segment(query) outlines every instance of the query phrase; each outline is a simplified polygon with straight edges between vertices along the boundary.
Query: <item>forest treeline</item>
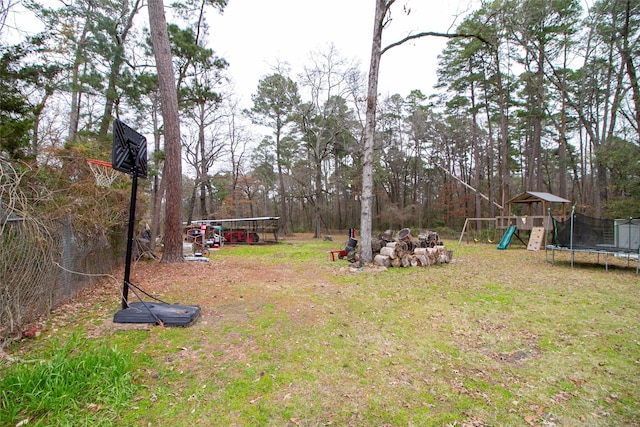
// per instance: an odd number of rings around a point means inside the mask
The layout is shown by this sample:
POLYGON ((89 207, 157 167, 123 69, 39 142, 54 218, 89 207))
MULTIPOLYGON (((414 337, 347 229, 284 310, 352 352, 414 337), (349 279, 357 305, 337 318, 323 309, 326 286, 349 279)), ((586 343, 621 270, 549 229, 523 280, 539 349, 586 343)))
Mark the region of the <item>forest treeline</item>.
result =
MULTIPOLYGON (((546 191, 573 201, 578 211, 595 217, 624 218, 640 213, 640 86, 638 72, 640 53, 640 0, 597 0, 586 10, 578 0, 495 0, 485 2, 461 21, 455 32, 475 37, 451 37, 438 60, 438 83, 432 93, 395 94, 378 100, 375 141, 373 229, 461 227, 466 217, 491 217, 503 214, 498 207, 523 191, 546 191)), ((218 56, 208 37, 207 13, 224 11, 228 0, 182 0, 171 5, 168 25, 179 105, 183 166, 183 220, 257 216, 281 216, 284 231, 315 231, 317 236, 330 230, 359 227, 367 73, 356 61, 343 57, 337 44, 312 53, 312 61, 294 75, 284 63, 262 78, 253 92, 251 108, 241 109, 224 58, 218 56)), ((110 159, 112 122, 116 116, 147 137, 149 144, 149 180, 142 183, 142 220, 152 225, 154 236, 161 232, 164 147, 159 87, 148 30, 141 10, 146 7, 143 1, 95 1, 72 0, 53 8, 34 0, 22 3, 42 22, 43 31, 12 43, 16 32, 7 25, 12 3, 0 11, 0 162, 12 166, 0 169, 22 176, 20 195, 29 201, 20 205, 41 214, 58 212, 61 206, 87 207, 86 222, 99 218, 102 226, 120 215, 96 203, 77 203, 83 195, 95 198, 95 190, 75 191, 80 182, 92 183, 85 158, 110 159)), ((2 192, 5 218, 15 193, 2 192)), ((112 198, 111 204, 127 207, 125 195, 112 198)), ((125 181, 101 192, 122 191, 125 181)), ((424 66, 417 55, 413 67, 424 66)))

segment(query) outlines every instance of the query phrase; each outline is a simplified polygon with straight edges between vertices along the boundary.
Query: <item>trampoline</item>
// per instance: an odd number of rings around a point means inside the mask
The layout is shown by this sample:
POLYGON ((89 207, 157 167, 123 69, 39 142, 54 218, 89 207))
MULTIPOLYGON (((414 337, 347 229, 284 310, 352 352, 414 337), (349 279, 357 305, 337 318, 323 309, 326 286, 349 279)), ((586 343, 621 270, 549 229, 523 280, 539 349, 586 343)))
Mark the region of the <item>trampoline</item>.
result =
POLYGON ((550 218, 553 225, 551 245, 546 245, 547 257, 551 251, 551 264, 555 264, 555 251, 569 251, 571 265, 573 269, 575 253, 589 253, 597 255, 597 262, 600 263, 600 255, 604 260, 605 270, 608 271, 609 265, 609 256, 626 258, 628 267, 633 259, 636 263, 636 275, 640 268, 640 219, 629 218, 625 220, 598 219, 575 213, 573 209, 571 215, 565 222, 550 218))

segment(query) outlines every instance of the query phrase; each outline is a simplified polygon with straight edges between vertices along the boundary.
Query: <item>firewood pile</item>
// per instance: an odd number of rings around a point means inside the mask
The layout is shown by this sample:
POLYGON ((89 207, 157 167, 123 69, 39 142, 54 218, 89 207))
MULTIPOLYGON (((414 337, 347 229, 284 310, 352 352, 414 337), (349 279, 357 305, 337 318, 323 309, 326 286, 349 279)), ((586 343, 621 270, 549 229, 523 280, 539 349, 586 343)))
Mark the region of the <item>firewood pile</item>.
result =
POLYGON ((397 237, 394 237, 394 232, 388 230, 372 240, 372 252, 374 256, 373 263, 378 266, 385 267, 424 267, 436 264, 451 262, 453 255, 453 251, 446 249, 440 240, 437 232, 430 231, 425 233, 421 233, 418 237, 413 236, 410 229, 404 228, 398 232, 397 237))

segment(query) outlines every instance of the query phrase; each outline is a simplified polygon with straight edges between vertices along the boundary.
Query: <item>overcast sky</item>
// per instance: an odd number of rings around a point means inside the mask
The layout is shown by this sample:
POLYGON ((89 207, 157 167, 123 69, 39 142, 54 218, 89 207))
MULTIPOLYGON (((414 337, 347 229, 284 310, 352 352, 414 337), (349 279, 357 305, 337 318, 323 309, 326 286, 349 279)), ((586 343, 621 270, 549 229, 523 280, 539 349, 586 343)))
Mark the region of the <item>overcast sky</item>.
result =
MULTIPOLYGON (((254 93, 261 78, 273 72, 273 67, 280 62, 290 63, 292 79, 302 71, 304 65, 310 65, 309 59, 312 52, 325 51, 332 42, 342 57, 359 61, 363 72, 368 74, 375 7, 375 0, 230 0, 223 14, 212 13, 207 16, 210 27, 209 46, 230 63, 229 72, 235 86, 235 90, 245 107, 250 107, 250 95, 254 93)), ((445 46, 447 38, 426 37, 393 48, 383 55, 380 68, 379 91, 382 95, 399 94, 406 97, 412 89, 419 89, 429 96, 436 81, 437 56, 445 46)), ((477 7, 479 0, 397 0, 392 9, 392 21, 383 33, 383 47, 408 35, 424 31, 453 32, 465 14, 477 7), (405 6, 410 9, 410 13, 404 13, 405 6)), ((28 18, 29 14, 18 6, 7 25, 31 32, 38 30, 39 25, 28 18)), ((59 7, 60 0, 40 0, 59 7)), ((141 20, 146 21, 147 10, 141 13, 141 20)), ((171 0, 165 0, 166 6, 171 0)))
MULTIPOLYGON (((231 0, 222 15, 213 15, 208 18, 210 25, 210 44, 217 54, 230 62, 229 72, 244 103, 250 102, 250 95, 255 92, 260 78, 273 72, 273 66, 279 62, 288 62, 292 67, 292 78, 303 69, 312 51, 325 51, 332 42, 343 57, 360 60, 363 73, 368 73, 375 8, 375 0, 231 0)), ((445 46, 447 39, 436 37, 427 37, 393 48, 383 55, 380 70, 379 93, 385 95, 398 93, 405 97, 412 89, 419 89, 428 95, 436 81, 437 56, 445 46)), ((408 35, 424 31, 453 32, 464 14, 477 2, 472 0, 398 0, 392 7, 392 22, 383 34, 383 47, 408 35), (407 16, 402 9, 405 3, 411 10, 407 16)))

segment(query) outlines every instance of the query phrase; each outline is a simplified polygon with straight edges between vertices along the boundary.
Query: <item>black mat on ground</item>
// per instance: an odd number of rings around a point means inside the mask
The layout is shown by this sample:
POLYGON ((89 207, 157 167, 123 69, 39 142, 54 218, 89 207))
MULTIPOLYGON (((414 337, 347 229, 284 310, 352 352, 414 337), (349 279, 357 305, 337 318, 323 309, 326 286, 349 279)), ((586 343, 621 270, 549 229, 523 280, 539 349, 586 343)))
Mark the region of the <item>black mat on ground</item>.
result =
POLYGON ((194 306, 149 302, 134 302, 129 304, 129 307, 116 312, 113 319, 114 323, 156 324, 161 324, 165 326, 190 326, 196 321, 200 314, 201 310, 199 306, 194 306))

